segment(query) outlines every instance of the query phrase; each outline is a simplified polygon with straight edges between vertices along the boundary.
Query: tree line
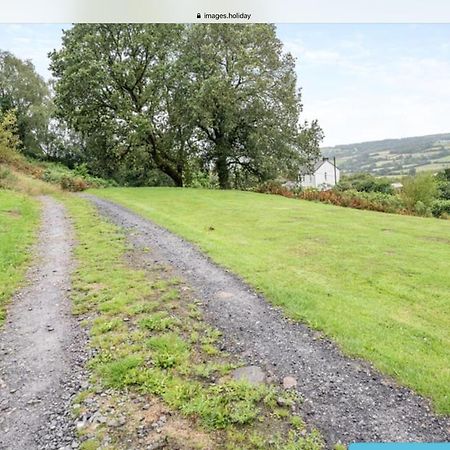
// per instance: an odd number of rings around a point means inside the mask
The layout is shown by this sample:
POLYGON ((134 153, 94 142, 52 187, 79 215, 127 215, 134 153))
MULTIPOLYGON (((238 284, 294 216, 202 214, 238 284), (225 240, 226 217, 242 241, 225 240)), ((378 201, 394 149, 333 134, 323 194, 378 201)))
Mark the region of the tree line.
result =
POLYGON ((169 184, 177 186, 190 185, 197 180, 215 180, 220 188, 243 188, 281 176, 295 175, 299 166, 317 158, 323 133, 316 121, 309 123, 301 120, 302 106, 293 57, 284 51, 274 26, 263 24, 239 25, 217 24, 178 25, 174 24, 78 24, 63 33, 61 49, 50 52, 52 79, 48 84, 35 72, 31 62, 23 61, 6 52, 0 52, 0 114, 15 110, 23 151, 28 155, 61 161, 70 166, 84 163, 93 175, 112 178, 121 183, 131 185, 169 184))

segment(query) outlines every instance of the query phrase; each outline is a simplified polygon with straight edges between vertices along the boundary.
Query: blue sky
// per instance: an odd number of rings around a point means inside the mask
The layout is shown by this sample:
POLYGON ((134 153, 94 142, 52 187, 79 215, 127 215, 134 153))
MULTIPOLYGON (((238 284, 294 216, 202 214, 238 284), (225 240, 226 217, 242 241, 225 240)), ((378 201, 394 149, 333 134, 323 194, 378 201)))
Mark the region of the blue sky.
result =
MULTIPOLYGON (((296 57, 298 78, 303 93, 304 119, 318 119, 326 135, 324 144, 331 145, 369 140, 420 135, 450 131, 450 25, 385 25, 369 24, 363 25, 347 24, 290 24, 278 26, 278 34, 286 49, 296 57)), ((49 78, 47 53, 60 45, 62 25, 16 25, 0 25, 0 49, 9 50, 21 58, 32 60, 38 70, 44 77, 49 78)))

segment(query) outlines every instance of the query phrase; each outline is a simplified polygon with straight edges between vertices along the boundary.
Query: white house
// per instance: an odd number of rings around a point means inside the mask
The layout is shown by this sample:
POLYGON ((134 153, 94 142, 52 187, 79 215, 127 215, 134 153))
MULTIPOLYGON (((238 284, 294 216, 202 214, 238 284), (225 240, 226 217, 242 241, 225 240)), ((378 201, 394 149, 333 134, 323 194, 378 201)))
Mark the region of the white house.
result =
POLYGON ((338 183, 340 179, 340 170, 335 164, 335 163, 324 157, 321 161, 316 162, 312 169, 306 167, 301 169, 299 175, 299 183, 304 188, 314 188, 322 190, 326 190, 330 189, 338 183))

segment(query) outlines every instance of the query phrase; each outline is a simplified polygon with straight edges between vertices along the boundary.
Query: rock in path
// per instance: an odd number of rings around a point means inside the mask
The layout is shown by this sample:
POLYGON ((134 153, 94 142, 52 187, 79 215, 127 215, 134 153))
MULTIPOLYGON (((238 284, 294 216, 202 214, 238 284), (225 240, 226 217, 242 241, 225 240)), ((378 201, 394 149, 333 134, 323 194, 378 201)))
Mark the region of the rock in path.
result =
POLYGON ((232 377, 236 380, 245 381, 253 385, 264 384, 266 380, 266 375, 260 367, 256 366, 245 366, 247 367, 236 368, 232 373, 232 377))

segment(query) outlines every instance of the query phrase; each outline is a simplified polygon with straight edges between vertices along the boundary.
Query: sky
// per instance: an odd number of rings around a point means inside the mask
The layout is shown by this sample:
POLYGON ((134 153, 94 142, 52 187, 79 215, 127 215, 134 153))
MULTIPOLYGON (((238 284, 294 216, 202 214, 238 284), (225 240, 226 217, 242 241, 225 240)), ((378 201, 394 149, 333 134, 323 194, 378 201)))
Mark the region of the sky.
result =
MULTIPOLYGON (((450 132, 450 25, 424 24, 420 25, 406 24, 322 24, 282 24, 277 26, 277 33, 284 45, 285 50, 291 52, 296 59, 296 69, 304 106, 303 121, 317 119, 325 134, 324 145, 334 145, 382 139, 450 132)), ((10 51, 22 59, 31 59, 40 75, 48 79, 51 75, 48 69, 48 52, 60 46, 62 30, 70 25, 40 24, 0 24, 0 49, 10 51)))

